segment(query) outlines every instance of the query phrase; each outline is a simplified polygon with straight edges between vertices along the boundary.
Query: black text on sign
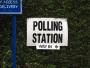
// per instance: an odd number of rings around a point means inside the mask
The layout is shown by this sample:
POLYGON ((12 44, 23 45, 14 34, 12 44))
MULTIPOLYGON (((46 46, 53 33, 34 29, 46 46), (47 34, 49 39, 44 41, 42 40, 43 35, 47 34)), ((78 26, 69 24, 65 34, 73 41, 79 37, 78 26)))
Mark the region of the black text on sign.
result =
POLYGON ((53 50, 54 49, 55 50, 59 50, 60 48, 60 46, 67 46, 68 44, 68 31, 67 20, 66 19, 58 18, 28 18, 27 21, 27 46, 36 46, 37 49, 43 49, 48 50, 46 49, 53 50))

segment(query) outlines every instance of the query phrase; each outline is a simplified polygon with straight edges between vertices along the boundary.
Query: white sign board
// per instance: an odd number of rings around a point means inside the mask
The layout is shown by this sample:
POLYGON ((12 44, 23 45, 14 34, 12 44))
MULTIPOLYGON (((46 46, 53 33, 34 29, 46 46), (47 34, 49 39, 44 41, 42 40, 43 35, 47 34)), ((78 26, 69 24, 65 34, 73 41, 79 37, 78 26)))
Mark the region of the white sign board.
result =
POLYGON ((37 49, 52 50, 59 50, 60 48, 60 46, 68 46, 68 30, 67 19, 61 18, 28 18, 27 21, 27 46, 36 46, 37 49))

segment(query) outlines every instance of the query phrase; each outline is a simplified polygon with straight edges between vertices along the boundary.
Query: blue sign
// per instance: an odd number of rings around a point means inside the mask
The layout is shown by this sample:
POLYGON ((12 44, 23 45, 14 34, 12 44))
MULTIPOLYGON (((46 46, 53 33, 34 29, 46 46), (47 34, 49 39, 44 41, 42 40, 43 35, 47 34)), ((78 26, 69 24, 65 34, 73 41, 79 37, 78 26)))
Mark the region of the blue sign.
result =
POLYGON ((0 14, 22 14, 22 0, 0 0, 0 14))

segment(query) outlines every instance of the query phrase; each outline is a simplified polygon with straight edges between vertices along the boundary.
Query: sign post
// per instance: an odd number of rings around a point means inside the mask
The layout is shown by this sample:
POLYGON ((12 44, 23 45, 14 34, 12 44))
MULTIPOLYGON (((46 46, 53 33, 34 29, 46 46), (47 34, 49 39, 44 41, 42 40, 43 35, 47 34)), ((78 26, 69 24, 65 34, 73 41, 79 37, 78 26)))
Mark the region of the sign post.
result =
POLYGON ((12 24, 12 60, 13 64, 12 62, 12 68, 16 68, 16 17, 17 16, 13 15, 12 24))
POLYGON ((16 68, 16 14, 22 14, 22 0, 0 0, 0 14, 10 14, 11 15, 12 14, 13 15, 12 20, 12 68, 16 68))

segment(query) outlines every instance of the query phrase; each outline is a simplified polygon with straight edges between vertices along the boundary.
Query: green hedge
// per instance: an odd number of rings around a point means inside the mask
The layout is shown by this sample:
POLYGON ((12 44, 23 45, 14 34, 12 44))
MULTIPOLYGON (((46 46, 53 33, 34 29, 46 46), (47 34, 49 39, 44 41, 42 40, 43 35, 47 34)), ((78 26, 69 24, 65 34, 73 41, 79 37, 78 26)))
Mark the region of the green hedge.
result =
MULTIPOLYGON (((89 60, 90 52, 90 33, 90 0, 23 0, 23 14, 21 15, 17 15, 17 68, 50 68, 89 68, 90 66, 90 58, 89 60), (34 47, 27 47, 26 44, 26 26, 27 22, 25 21, 30 17, 46 17, 63 18, 67 18, 68 22, 69 30, 69 37, 68 46, 66 47, 60 47, 62 48, 58 51, 46 51, 36 50, 36 48, 34 47), (35 67, 29 67, 33 65, 35 67)), ((9 49, 11 54, 10 44, 11 33, 10 30, 11 26, 11 22, 5 24, 10 27, 7 27, 7 31, 6 33, 8 37, 6 38, 8 38, 6 42, 7 43, 7 47, 10 47, 5 49, 7 50, 2 52, 5 53, 6 53, 9 49)), ((9 54, 6 63, 10 62, 10 64, 6 66, 12 65, 11 64, 11 61, 8 60, 9 57, 9 60, 11 55, 10 56, 9 54)), ((7 18, 10 17, 10 18, 13 16, 7 16, 7 18)))

